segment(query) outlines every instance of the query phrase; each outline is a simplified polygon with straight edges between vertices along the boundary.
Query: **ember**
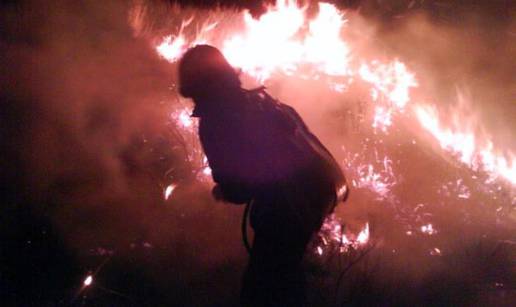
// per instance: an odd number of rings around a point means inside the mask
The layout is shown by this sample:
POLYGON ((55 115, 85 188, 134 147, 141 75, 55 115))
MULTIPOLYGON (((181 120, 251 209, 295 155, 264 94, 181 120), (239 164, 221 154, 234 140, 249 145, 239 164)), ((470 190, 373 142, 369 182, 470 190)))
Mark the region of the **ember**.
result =
POLYGON ((167 186, 164 191, 164 199, 167 200, 168 200, 177 186, 175 184, 171 184, 167 186))
POLYGON ((93 279, 92 275, 88 275, 85 279, 83 283, 84 287, 87 287, 91 285, 93 281, 93 279))

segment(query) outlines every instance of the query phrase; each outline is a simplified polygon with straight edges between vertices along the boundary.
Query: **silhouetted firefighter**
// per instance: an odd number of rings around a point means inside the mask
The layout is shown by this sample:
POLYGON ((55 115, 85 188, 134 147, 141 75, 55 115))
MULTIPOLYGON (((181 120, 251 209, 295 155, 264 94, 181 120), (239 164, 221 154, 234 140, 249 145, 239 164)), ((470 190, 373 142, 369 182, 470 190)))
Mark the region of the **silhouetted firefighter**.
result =
POLYGON ((251 204, 250 221, 255 234, 248 267, 243 279, 241 298, 243 306, 303 306, 305 299, 305 277, 301 266, 304 253, 312 235, 319 230, 326 215, 331 213, 338 201, 343 199, 347 194, 344 175, 331 154, 310 131, 294 109, 273 99, 263 89, 247 90, 242 88, 238 75, 216 48, 206 45, 199 45, 187 51, 179 63, 180 93, 185 97, 193 98, 195 106, 192 116, 200 118, 199 135, 216 183, 213 192, 215 199, 237 204, 251 204), (338 191, 345 191, 343 197, 339 198, 338 191))

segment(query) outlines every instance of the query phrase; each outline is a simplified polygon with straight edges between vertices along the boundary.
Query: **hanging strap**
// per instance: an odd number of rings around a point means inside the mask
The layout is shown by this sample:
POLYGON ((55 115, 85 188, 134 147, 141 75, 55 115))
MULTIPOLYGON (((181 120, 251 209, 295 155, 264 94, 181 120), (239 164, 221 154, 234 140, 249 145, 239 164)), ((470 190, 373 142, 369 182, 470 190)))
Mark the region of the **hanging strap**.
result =
POLYGON ((253 200, 252 199, 246 203, 242 219, 241 227, 243 243, 249 255, 251 254, 252 247, 251 246, 248 240, 247 231, 247 222, 251 207, 252 207, 253 200))

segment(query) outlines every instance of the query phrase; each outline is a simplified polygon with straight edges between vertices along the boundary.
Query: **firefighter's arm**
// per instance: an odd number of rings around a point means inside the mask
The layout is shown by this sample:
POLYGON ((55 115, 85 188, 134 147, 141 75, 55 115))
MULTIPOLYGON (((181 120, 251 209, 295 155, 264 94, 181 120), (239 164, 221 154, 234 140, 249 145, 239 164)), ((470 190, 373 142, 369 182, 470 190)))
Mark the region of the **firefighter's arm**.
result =
POLYGON ((209 142, 205 140, 202 144, 210 167, 213 180, 216 184, 212 190, 212 195, 217 201, 228 202, 236 204, 242 204, 247 202, 250 198, 245 185, 241 184, 242 180, 235 179, 236 173, 235 168, 238 167, 232 160, 227 157, 228 153, 214 146, 209 142))
POLYGON ((235 204, 244 204, 250 201, 251 198, 249 190, 245 184, 243 184, 237 180, 235 180, 216 169, 212 169, 212 175, 216 185, 213 187, 212 192, 213 197, 218 201, 227 202, 235 204))
POLYGON ((212 194, 217 201, 227 202, 240 205, 240 204, 244 204, 250 201, 250 194, 246 190, 246 189, 241 186, 237 185, 225 184, 216 184, 212 190, 212 194))

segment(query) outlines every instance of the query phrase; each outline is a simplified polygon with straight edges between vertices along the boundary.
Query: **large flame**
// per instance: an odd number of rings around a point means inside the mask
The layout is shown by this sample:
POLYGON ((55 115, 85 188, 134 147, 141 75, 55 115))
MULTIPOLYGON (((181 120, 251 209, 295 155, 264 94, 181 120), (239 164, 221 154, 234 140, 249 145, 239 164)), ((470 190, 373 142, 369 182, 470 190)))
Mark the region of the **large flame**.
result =
POLYGON ((245 31, 241 34, 237 34, 227 39, 223 44, 223 52, 231 64, 242 69, 243 71, 256 77, 262 80, 269 78, 273 71, 279 69, 287 73, 295 69, 298 63, 302 60, 303 54, 303 50, 302 43, 293 37, 299 32, 305 21, 303 9, 298 7, 295 3, 284 1, 278 1, 277 6, 269 8, 269 11, 258 19, 254 19, 249 12, 245 11, 243 17, 245 24, 245 31))
POLYGON ((450 152, 457 157, 460 161, 476 171, 484 171, 490 175, 488 180, 491 181, 499 177, 504 178, 513 184, 516 184, 516 156, 511 152, 505 154, 500 154, 495 151, 492 141, 486 136, 477 132, 479 130, 477 120, 473 115, 467 115, 470 111, 466 109, 469 105, 465 95, 459 91, 457 95, 457 105, 450 113, 451 122, 447 125, 440 120, 439 113, 434 106, 426 105, 414 105, 415 113, 420 123, 439 143, 443 149, 450 152))
POLYGON ((375 60, 370 62, 354 59, 348 42, 343 39, 343 31, 346 21, 343 14, 333 5, 326 3, 319 3, 317 15, 310 19, 306 17, 306 8, 293 1, 280 0, 275 6, 270 6, 267 12, 257 19, 253 18, 247 10, 242 13, 243 31, 231 29, 220 44, 219 37, 215 37, 213 30, 217 22, 204 25, 188 43, 185 39, 184 29, 191 23, 191 19, 183 22, 178 34, 164 37, 156 49, 161 56, 171 62, 176 61, 188 48, 200 43, 209 43, 218 46, 231 64, 262 83, 268 80, 276 73, 287 75, 295 75, 307 79, 320 79, 322 74, 327 76, 328 86, 336 92, 343 92, 349 84, 353 83, 355 75, 363 82, 371 85, 371 96, 376 103, 373 127, 385 133, 392 124, 393 114, 404 109, 410 100, 410 90, 418 85, 414 76, 399 59, 385 63, 375 60))
POLYGON ((293 73, 302 65, 310 64, 315 66, 317 70, 329 75, 341 76, 349 73, 348 62, 349 47, 341 38, 341 31, 345 21, 342 14, 332 5, 324 3, 319 3, 319 12, 317 16, 308 22, 308 31, 303 29, 306 25, 305 9, 290 1, 278 1, 277 5, 269 8, 268 12, 263 15, 257 20, 252 18, 248 12, 244 12, 245 30, 243 34, 231 37, 224 42, 223 51, 232 65, 238 67, 262 81, 270 77, 274 71, 280 71, 287 74, 293 73))
MULTIPOLYGON (((349 85, 358 82, 368 87, 372 109, 370 126, 379 137, 388 134, 390 128, 400 116, 394 116, 402 113, 405 118, 412 116, 434 137, 443 149, 474 170, 487 172, 492 180, 501 177, 516 185, 516 157, 511 153, 503 155, 494 150, 493 142, 485 135, 476 134, 477 128, 473 121, 469 121, 461 111, 451 112, 451 125, 443 125, 436 107, 413 102, 411 95, 418 86, 417 78, 402 61, 395 59, 388 61, 366 60, 353 53, 353 44, 345 40, 347 23, 343 13, 329 3, 318 3, 318 13, 308 18, 306 8, 294 1, 278 0, 275 6, 270 6, 262 16, 256 19, 246 10, 238 16, 243 27, 237 28, 233 24, 223 31, 212 31, 224 25, 224 18, 203 25, 200 30, 194 29, 195 34, 189 41, 184 34, 192 20, 184 21, 178 33, 164 37, 156 47, 157 52, 168 61, 174 62, 189 48, 200 43, 212 44, 220 49, 231 64, 259 82, 264 83, 276 76, 287 77, 293 75, 299 78, 314 80, 324 80, 330 88, 338 94, 347 90, 349 85)), ((365 188, 377 193, 379 200, 391 199, 391 188, 398 183, 391 167, 392 159, 385 155, 376 155, 374 162, 362 160, 369 149, 364 148, 362 153, 356 153, 344 162, 356 177, 351 183, 357 188, 365 188)), ((329 218, 322 227, 330 234, 323 240, 332 240, 348 246, 358 247, 367 243, 369 239, 369 225, 365 226, 357 237, 344 234, 341 225, 329 218)), ((191 130, 196 128, 181 110, 175 117, 178 127, 191 130)), ((459 183, 457 198, 469 198, 466 187, 459 183)), ((428 234, 435 233, 434 227, 430 224, 422 227, 421 232, 428 234)), ((202 174, 209 176, 210 170, 206 165, 206 161, 202 161, 202 174)), ((320 246, 315 250, 322 255, 324 248, 320 246)))

